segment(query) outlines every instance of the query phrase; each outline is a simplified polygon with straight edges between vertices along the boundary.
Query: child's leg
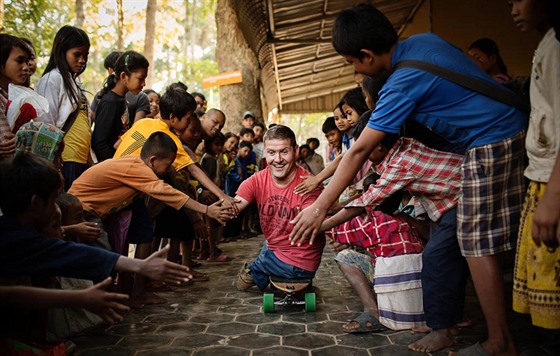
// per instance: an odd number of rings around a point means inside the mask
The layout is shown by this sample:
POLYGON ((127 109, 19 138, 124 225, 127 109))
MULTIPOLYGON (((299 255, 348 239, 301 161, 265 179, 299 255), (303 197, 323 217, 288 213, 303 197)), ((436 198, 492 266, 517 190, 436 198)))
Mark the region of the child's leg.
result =
MULTIPOLYGON (((142 305, 157 304, 165 303, 167 301, 165 299, 161 298, 154 294, 146 292, 146 278, 138 273, 136 273, 134 277, 134 282, 130 300, 131 307, 142 307, 142 305)), ((144 259, 150 256, 151 252, 151 243, 137 244, 135 255, 135 258, 140 259, 144 259)))

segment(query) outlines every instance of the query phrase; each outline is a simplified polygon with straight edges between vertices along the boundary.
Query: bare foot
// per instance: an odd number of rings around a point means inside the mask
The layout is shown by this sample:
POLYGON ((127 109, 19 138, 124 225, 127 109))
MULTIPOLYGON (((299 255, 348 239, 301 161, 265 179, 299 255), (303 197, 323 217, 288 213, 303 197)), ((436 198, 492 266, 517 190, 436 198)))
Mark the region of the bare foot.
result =
POLYGON ((426 326, 422 326, 420 327, 413 328, 410 330, 414 333, 427 333, 433 330, 430 327, 426 326))
POLYGON ((444 329, 432 330, 429 334, 425 336, 421 339, 409 345, 408 344, 408 348, 414 351, 421 352, 434 352, 453 345, 454 343, 453 332, 449 329, 444 329))

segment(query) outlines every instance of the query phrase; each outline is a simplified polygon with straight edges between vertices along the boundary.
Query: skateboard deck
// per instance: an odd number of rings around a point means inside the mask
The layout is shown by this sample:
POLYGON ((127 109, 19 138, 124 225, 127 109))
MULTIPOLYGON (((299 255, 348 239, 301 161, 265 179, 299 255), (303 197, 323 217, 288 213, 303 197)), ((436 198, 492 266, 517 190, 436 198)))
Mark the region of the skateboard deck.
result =
POLYGON ((302 291, 312 285, 312 279, 288 279, 274 276, 270 276, 270 283, 280 291, 284 292, 284 298, 276 301, 273 293, 265 293, 263 296, 263 312, 268 313, 273 312, 275 305, 287 306, 300 305, 305 305, 305 312, 312 312, 316 310, 316 296, 314 292, 305 293, 305 299, 299 299, 296 293, 302 291))

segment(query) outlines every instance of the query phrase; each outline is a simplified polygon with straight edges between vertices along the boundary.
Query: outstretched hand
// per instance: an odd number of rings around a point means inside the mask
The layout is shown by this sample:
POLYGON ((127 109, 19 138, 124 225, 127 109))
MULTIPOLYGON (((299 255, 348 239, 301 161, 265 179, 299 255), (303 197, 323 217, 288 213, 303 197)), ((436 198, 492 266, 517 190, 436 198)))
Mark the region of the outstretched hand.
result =
POLYGON ((224 200, 221 200, 209 206, 208 207, 207 216, 218 221, 223 224, 235 217, 236 215, 230 206, 227 206, 224 202, 224 200))
POLYGON ((294 191, 295 193, 300 195, 304 195, 312 191, 318 187, 320 182, 318 182, 315 176, 301 176, 300 178, 305 180, 298 185, 297 185, 294 191))
POLYGON ((239 208, 236 204, 241 203, 241 201, 225 194, 222 198, 223 203, 225 207, 230 208, 234 216, 232 217, 236 217, 239 213, 239 208))
POLYGON ((154 253, 143 261, 142 259, 142 265, 140 271, 141 274, 151 279, 164 282, 170 284, 179 284, 187 281, 192 278, 192 274, 189 272, 189 268, 166 260, 165 257, 171 247, 167 244, 164 248, 154 253))
POLYGON ((110 286, 113 278, 109 277, 103 281, 86 289, 82 290, 83 296, 82 300, 84 304, 83 307, 88 310, 96 314, 104 320, 108 324, 113 324, 123 320, 121 313, 129 311, 131 309, 122 303, 129 299, 128 295, 124 294, 107 292, 106 288, 110 286))
POLYGON ((296 245, 300 246, 307 240, 309 240, 309 244, 312 244, 320 231, 321 225, 326 215, 326 211, 318 208, 313 204, 300 212, 295 219, 290 222, 294 227, 291 232, 289 238, 291 242, 291 245, 296 245))

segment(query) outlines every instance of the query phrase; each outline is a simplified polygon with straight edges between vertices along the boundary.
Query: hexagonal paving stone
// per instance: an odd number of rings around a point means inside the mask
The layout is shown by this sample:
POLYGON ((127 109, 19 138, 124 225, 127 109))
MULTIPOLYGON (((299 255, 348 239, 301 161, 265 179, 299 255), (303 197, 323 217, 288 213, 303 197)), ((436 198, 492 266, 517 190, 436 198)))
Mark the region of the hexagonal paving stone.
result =
POLYGON ((326 322, 321 322, 317 323, 307 324, 307 331, 309 332, 326 334, 331 335, 338 335, 343 334, 342 327, 343 323, 328 321, 324 321, 326 322))
POLYGON ((342 312, 328 313, 329 320, 334 321, 346 323, 355 318, 361 314, 361 312, 358 312, 351 311, 347 312, 342 312))
POLYGON ((243 300, 243 304, 246 305, 251 305, 262 306, 263 302, 263 297, 261 296, 259 297, 251 298, 247 298, 243 300))
POLYGON ((122 341, 117 346, 122 347, 128 348, 132 350, 142 350, 156 348, 161 346, 168 345, 172 340, 173 338, 159 335, 136 335, 134 336, 130 336, 124 337, 122 341))
POLYGON ((238 335, 255 332, 255 325, 232 322, 233 323, 216 324, 210 325, 207 330, 207 333, 211 334, 224 335, 222 336, 238 335))
POLYGON ((135 354, 138 356, 159 356, 163 355, 168 356, 188 356, 192 355, 193 351, 185 348, 184 348, 163 347, 165 348, 160 348, 149 350, 144 351, 140 351, 135 354))
POLYGON ((155 325, 151 325, 143 323, 134 323, 132 324, 124 323, 122 324, 118 324, 113 326, 106 331, 107 333, 121 336, 138 335, 146 334, 154 332, 158 327, 155 325))
POLYGON ((346 334, 341 336, 337 336, 337 343, 340 345, 356 347, 363 348, 370 348, 378 346, 383 346, 391 343, 387 336, 381 335, 353 333, 355 334, 346 334))
POLYGON ((307 356, 309 351, 298 349, 290 348, 282 346, 277 346, 279 347, 275 347, 258 350, 253 351, 253 356, 307 356))
POLYGON ((247 314, 256 312, 260 310, 260 308, 256 306, 244 305, 233 305, 229 306, 223 306, 218 308, 219 313, 234 314, 247 314))
POLYGON ((287 323, 281 322, 279 323, 274 323, 259 325, 257 331, 261 333, 265 333, 277 335, 282 335, 299 334, 305 332, 305 326, 301 324, 287 323))
POLYGON ((129 356, 135 352, 128 349, 130 348, 125 348, 117 346, 118 347, 102 348, 98 348, 79 350, 79 355, 90 356, 97 356, 105 354, 113 356, 129 356))
POLYGON ((182 337, 178 337, 172 342, 171 346, 176 347, 185 347, 191 349, 195 349, 204 347, 217 345, 225 343, 225 338, 217 335, 201 334, 194 335, 189 335, 182 337))
POLYGON ((195 351, 193 355, 200 356, 208 355, 209 356, 221 355, 222 356, 249 356, 252 352, 249 350, 234 347, 222 346, 216 346, 218 347, 213 347, 195 351))
MULTIPOLYGON (((406 346, 400 345, 386 345, 388 346, 383 346, 375 348, 369 349, 370 353, 377 356, 418 356, 420 353, 409 350, 406 346)), ((445 355, 449 354, 446 351, 445 355)))
POLYGON ((205 331, 207 327, 206 325, 202 324, 193 323, 189 322, 190 323, 182 323, 167 325, 163 326, 158 329, 156 334, 165 336, 176 337, 201 333, 205 331))
POLYGON ((218 311, 218 306, 216 305, 204 304, 192 304, 188 305, 184 304, 181 304, 177 309, 178 314, 179 313, 183 313, 191 315, 198 314, 214 313, 218 311))
POLYGON ((242 303, 242 299, 229 298, 223 297, 225 298, 213 298, 202 301, 202 303, 207 304, 218 305, 222 306, 229 305, 241 305, 242 303))
POLYGON ((290 313, 286 313, 282 312, 282 319, 283 321, 303 323, 309 323, 325 321, 328 319, 327 314, 323 312, 314 312, 308 313, 304 312, 290 313))
POLYGON ((324 348, 312 351, 312 355, 325 356, 337 356, 341 355, 348 356, 369 356, 367 350, 341 346, 335 346, 331 347, 324 348))
POLYGON ((213 314, 201 314, 193 316, 190 320, 192 322, 203 323, 207 324, 216 323, 223 323, 233 321, 235 317, 232 315, 211 313, 213 314))
POLYGON ((163 325, 175 323, 181 323, 185 322, 189 320, 189 316, 184 314, 176 313, 169 313, 165 314, 150 315, 145 319, 144 323, 155 324, 163 324, 163 325))
POLYGON ((257 312, 259 313, 254 313, 242 315, 235 316, 235 321, 256 324, 261 324, 273 322, 281 320, 282 315, 275 313, 266 313, 257 312))
POLYGON ((284 337, 283 345, 306 349, 310 350, 324 347, 336 344, 335 338, 331 336, 324 335, 318 334, 302 334, 298 335, 291 335, 284 337))
POLYGON ((238 337, 231 337, 228 342, 229 345, 235 346, 247 349, 260 349, 269 347, 274 346, 280 346, 280 337, 276 336, 252 333, 253 334, 245 334, 238 337))

